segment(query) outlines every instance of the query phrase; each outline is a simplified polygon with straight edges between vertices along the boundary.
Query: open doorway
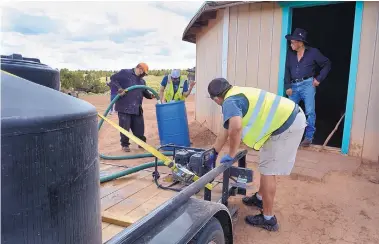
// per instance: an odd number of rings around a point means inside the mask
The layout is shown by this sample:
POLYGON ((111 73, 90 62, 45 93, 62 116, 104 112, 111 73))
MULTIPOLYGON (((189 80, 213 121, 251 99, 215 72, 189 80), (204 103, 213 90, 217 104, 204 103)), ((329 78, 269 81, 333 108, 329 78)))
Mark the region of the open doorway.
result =
MULTIPOLYGON (((292 31, 296 28, 302 28, 308 31, 308 37, 309 45, 318 49, 327 57, 331 60, 332 67, 327 77, 316 90, 315 102, 316 116, 316 131, 314 137, 313 144, 322 145, 328 136, 332 131, 341 117, 345 112, 349 77, 351 53, 354 26, 355 2, 345 2, 341 3, 321 6, 298 8, 293 8, 292 21, 292 31)), ((342 121, 338 129, 330 140, 327 146, 341 148, 343 135, 344 121, 342 121)), ((304 108, 303 101, 299 105, 304 108)))

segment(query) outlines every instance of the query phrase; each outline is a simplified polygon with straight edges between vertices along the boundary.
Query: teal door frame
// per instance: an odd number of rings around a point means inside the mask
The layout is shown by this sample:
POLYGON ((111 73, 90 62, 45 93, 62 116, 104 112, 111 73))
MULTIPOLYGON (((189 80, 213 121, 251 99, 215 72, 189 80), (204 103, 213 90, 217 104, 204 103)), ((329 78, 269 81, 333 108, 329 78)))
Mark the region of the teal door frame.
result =
MULTIPOLYGON (((347 98, 342 142, 341 153, 344 154, 348 154, 349 150, 354 104, 356 83, 358 68, 361 33, 364 1, 356 1, 354 24, 352 46, 351 58, 349 76, 347 98)), ((330 1, 332 2, 324 1, 300 1, 296 2, 277 2, 282 8, 282 31, 281 36, 280 59, 279 71, 278 90, 278 95, 285 96, 284 85, 285 66, 287 50, 287 40, 283 37, 291 32, 292 20, 292 12, 293 8, 298 8, 335 4, 340 2, 330 1)))

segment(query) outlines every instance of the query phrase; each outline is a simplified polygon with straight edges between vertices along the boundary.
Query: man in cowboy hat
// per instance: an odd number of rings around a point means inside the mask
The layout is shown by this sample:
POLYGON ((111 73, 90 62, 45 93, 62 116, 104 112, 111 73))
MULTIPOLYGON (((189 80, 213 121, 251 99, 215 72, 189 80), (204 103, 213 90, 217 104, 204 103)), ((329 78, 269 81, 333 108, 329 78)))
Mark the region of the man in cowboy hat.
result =
MULTIPOLYGON (((131 130, 134 135, 140 139, 146 142, 146 138, 144 135, 144 120, 142 106, 143 97, 151 100, 155 96, 146 89, 136 89, 131 91, 125 92, 125 89, 134 85, 147 85, 143 78, 148 72, 148 67, 146 63, 139 63, 135 68, 129 69, 122 69, 118 72, 110 77, 110 85, 115 86, 118 90, 118 92, 122 97, 118 99, 115 105, 115 109, 118 113, 119 125, 127 131, 131 130)), ((129 144, 129 138, 120 133, 120 141, 122 149, 126 152, 130 152, 129 144)))
POLYGON ((316 128, 315 127, 316 116, 315 111, 315 98, 316 88, 327 76, 331 68, 331 61, 326 57, 316 48, 308 46, 307 33, 304 29, 296 28, 293 33, 285 36, 286 39, 290 41, 292 50, 288 50, 287 55, 284 81, 286 93, 291 100, 298 104, 302 99, 304 102, 306 115, 307 117, 307 125, 305 132, 304 140, 302 141, 301 146, 308 147, 312 142, 316 128), (319 72, 316 71, 320 68, 319 72))

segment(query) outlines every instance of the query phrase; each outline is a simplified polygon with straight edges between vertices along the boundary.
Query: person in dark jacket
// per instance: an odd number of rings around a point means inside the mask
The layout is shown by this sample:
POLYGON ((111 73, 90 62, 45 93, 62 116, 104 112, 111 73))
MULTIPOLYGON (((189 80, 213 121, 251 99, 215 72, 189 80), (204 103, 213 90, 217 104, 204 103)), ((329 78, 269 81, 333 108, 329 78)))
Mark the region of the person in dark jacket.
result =
MULTIPOLYGON (((118 88, 118 93, 121 97, 115 104, 115 109, 118 113, 119 125, 127 131, 131 130, 134 135, 146 143, 146 138, 144 135, 144 122, 142 105, 143 97, 149 99, 153 99, 155 96, 146 89, 137 89, 125 92, 125 89, 134 85, 147 85, 143 78, 148 72, 148 66, 144 63, 139 63, 134 69, 122 69, 110 77, 111 80, 110 85, 118 88)), ((130 146, 129 138, 121 133, 120 132, 121 140, 120 140, 122 149, 126 152, 130 152, 129 144, 130 146)))
MULTIPOLYGON (((108 77, 106 77, 106 83, 110 88, 111 91, 110 96, 110 101, 111 103, 116 96, 118 91, 118 89, 116 86, 112 86, 110 83, 110 80, 108 83, 108 77)), ((113 115, 111 114, 116 110, 114 109, 115 105, 113 105, 110 110, 109 113, 109 115, 113 115)))

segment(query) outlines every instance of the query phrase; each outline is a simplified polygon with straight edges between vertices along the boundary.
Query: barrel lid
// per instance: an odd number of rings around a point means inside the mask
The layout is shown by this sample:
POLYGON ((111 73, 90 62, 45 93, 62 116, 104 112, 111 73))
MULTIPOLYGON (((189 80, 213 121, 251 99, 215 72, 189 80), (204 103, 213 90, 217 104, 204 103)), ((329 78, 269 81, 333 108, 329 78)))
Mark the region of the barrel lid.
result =
MULTIPOLYGON (((82 100, 47 87, 35 83, 1 70, 1 78, 0 82, 1 88, 1 128, 2 136, 9 133, 14 135, 21 134, 47 131, 61 123, 68 123, 78 119, 82 119, 97 115, 96 108, 91 104, 82 100)), ((67 124, 68 128, 71 125, 67 124)))
POLYGON ((51 68, 49 66, 40 62, 40 59, 36 58, 30 58, 24 57, 20 54, 13 54, 9 55, 1 55, 1 65, 6 64, 23 65, 27 65, 40 66, 47 67, 51 68))

